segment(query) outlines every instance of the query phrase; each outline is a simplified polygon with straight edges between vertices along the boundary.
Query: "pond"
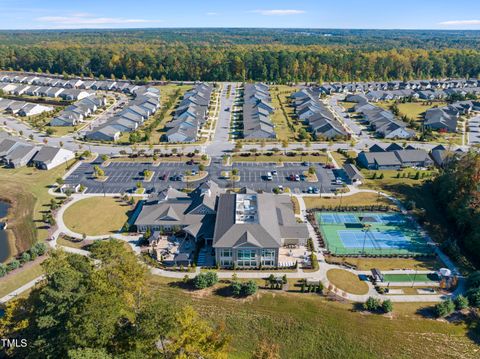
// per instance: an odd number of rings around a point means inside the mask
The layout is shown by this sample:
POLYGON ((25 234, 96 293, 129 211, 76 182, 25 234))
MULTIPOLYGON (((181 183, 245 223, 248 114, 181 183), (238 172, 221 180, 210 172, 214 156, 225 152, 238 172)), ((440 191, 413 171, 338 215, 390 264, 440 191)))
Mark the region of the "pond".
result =
MULTIPOLYGON (((9 258, 10 254, 10 248, 8 240, 8 236, 6 231, 2 229, 0 229, 0 257, 0 262, 3 262, 9 258)), ((0 221, 7 216, 9 208, 10 208, 10 204, 5 202, 0 201, 0 221)), ((0 228, 4 228, 3 227, 3 223, 2 221, 0 228)))

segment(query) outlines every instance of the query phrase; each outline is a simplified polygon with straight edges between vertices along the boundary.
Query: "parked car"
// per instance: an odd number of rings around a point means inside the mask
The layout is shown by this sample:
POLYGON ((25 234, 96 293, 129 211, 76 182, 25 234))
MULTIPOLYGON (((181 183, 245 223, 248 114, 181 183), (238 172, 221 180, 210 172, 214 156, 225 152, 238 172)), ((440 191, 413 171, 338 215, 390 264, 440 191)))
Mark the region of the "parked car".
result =
POLYGON ((273 179, 272 174, 271 172, 267 172, 266 176, 266 180, 268 181, 272 181, 273 179))
POLYGON ((343 184, 343 182, 341 178, 336 178, 335 181, 336 184, 339 185, 343 184))
POLYGON ((162 181, 165 181, 166 179, 166 175, 164 174, 165 175, 162 175, 158 178, 162 181))
POLYGON ((300 177, 297 173, 297 175, 295 175, 294 180, 298 182, 300 181, 300 177))
POLYGON ((296 175, 292 174, 288 177, 289 181, 295 181, 295 176, 296 175))
POLYGON ((306 161, 305 161, 301 163, 303 164, 301 165, 306 166, 310 166, 310 163, 306 161))
POLYGON ((314 187, 313 189, 313 193, 315 194, 319 194, 320 192, 319 188, 318 187, 314 187))
POLYGON ((272 170, 274 171, 271 171, 271 173, 273 176, 277 176, 278 174, 276 170, 272 170))

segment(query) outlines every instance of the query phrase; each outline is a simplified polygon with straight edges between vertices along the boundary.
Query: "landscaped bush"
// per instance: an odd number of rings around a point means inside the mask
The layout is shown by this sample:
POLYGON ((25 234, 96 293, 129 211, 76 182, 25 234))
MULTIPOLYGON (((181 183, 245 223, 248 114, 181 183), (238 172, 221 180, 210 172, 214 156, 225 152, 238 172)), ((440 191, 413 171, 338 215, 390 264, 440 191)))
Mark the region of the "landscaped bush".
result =
POLYGON ((0 264, 0 277, 1 277, 5 276, 8 272, 7 266, 5 264, 1 263, 0 264))
POLYGON ((242 286, 240 282, 236 281, 234 281, 233 283, 232 281, 231 288, 232 294, 235 296, 240 296, 242 291, 242 286))
POLYGON ((364 304, 363 303, 363 308, 371 312, 375 312, 379 310, 380 309, 382 304, 380 300, 376 298, 371 297, 370 296, 364 304))
POLYGON ((258 286, 256 282, 252 280, 249 280, 249 281, 242 285, 242 293, 244 296, 248 296, 252 295, 256 293, 258 289, 258 286))
POLYGON ((455 310, 455 306, 454 302, 450 299, 448 299, 435 305, 434 309, 435 313, 438 318, 444 317, 454 312, 455 310))
POLYGON ((472 288, 467 291, 467 297, 469 302, 471 306, 479 308, 480 306, 480 288, 472 288))
POLYGON ((466 308, 470 305, 469 304, 468 298, 467 298, 462 295, 458 295, 454 300, 455 306, 457 310, 461 310, 466 308))
POLYGON ((21 256, 21 262, 24 263, 25 263, 31 260, 31 256, 28 252, 24 252, 21 256))
POLYGON ((393 309, 393 304, 391 300, 387 299, 388 300, 383 301, 382 305, 382 309, 384 313, 388 313, 392 311, 393 309))
POLYGON ((212 272, 208 272, 206 273, 201 273, 196 276, 193 281, 194 287, 197 289, 202 289, 213 286, 214 285, 218 282, 218 277, 216 273, 212 272))
POLYGON ((19 261, 18 260, 14 260, 7 265, 8 271, 12 271, 19 268, 21 265, 19 261))

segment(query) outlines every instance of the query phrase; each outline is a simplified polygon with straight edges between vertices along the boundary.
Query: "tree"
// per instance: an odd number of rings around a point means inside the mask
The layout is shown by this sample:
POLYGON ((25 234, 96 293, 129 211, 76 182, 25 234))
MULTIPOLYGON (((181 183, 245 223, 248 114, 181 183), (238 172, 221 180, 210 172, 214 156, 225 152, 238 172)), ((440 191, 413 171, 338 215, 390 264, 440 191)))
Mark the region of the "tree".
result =
POLYGON ((393 304, 391 300, 387 299, 382 302, 382 309, 384 313, 390 313, 393 309, 393 304))
POLYGON ((231 288, 232 294, 237 297, 241 295, 242 291, 242 285, 241 283, 237 281, 233 281, 230 286, 231 288))
POLYGON ((458 310, 466 309, 469 305, 469 302, 467 298, 462 295, 458 295, 454 300, 455 308, 458 310))
POLYGON ((378 299, 373 297, 369 297, 365 303, 363 304, 363 308, 366 310, 373 312, 377 311, 380 309, 381 305, 381 301, 378 299))
POLYGON ((30 261, 31 259, 31 255, 27 252, 23 252, 21 256, 21 263, 25 263, 30 261))
POLYGON ((454 303, 451 299, 448 299, 435 305, 434 309, 436 316, 440 318, 448 315, 454 312, 455 308, 455 304, 454 303))
POLYGON ((258 286, 255 281, 251 280, 247 281, 242 287, 242 294, 245 296, 250 296, 256 293, 258 289, 258 286))
POLYGON ((183 358, 206 358, 227 359, 227 349, 229 338, 224 334, 224 330, 221 328, 214 329, 201 319, 197 312, 194 311, 192 307, 187 306, 176 315, 172 335, 169 339, 169 343, 165 346, 168 357, 183 358))

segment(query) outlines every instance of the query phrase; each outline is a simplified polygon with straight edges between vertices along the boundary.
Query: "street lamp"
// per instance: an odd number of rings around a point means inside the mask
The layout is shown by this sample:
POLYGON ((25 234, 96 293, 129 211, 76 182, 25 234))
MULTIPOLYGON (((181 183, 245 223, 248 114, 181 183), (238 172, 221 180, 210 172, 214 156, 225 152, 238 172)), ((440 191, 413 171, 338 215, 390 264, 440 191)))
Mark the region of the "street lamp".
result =
POLYGON ((371 225, 369 224, 363 224, 363 228, 362 230, 364 233, 364 237, 362 249, 362 255, 365 255, 365 246, 367 234, 371 227, 371 225))

